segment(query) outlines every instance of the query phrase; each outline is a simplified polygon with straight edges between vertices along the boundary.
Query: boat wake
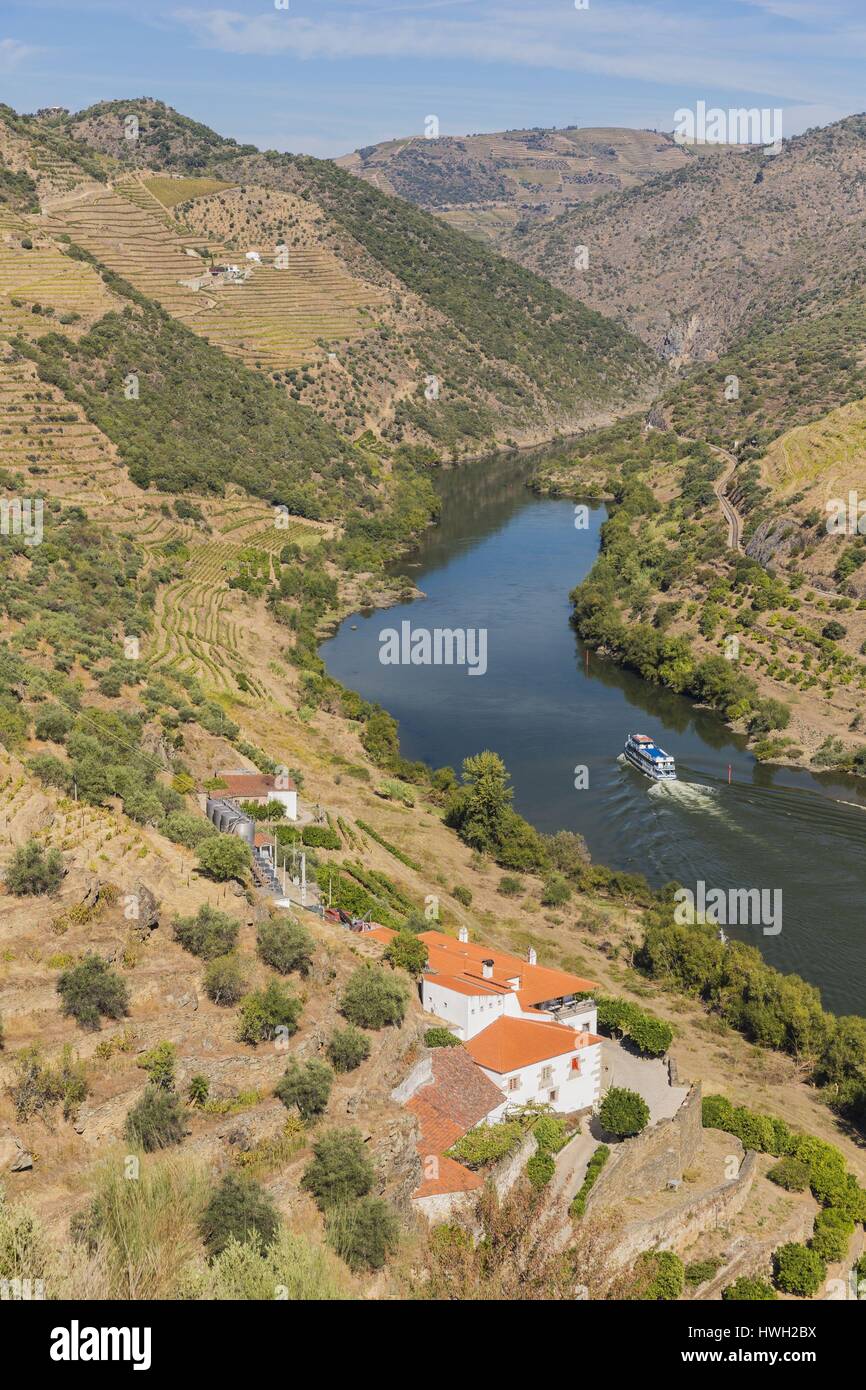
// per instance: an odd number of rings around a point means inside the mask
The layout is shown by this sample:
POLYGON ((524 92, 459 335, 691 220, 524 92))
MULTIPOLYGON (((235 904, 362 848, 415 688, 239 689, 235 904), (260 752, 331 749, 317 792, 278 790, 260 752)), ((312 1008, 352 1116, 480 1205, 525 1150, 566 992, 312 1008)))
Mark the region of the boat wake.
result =
POLYGON ((734 828, 736 822, 721 804, 719 789, 698 783, 691 783, 678 780, 673 782, 653 782, 648 789, 648 793, 659 805, 659 809, 666 805, 688 812, 716 817, 734 828))

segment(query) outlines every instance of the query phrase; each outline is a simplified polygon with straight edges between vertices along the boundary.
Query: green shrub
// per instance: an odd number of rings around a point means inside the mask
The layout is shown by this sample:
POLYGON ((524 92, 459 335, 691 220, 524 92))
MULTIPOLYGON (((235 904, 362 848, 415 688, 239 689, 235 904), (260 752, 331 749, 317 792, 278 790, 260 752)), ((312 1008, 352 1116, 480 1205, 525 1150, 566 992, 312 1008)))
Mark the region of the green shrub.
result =
POLYGON ((209 960, 204 973, 203 984, 205 992, 215 1004, 225 1007, 232 1006, 238 1003, 245 993, 247 988, 245 971, 241 962, 233 953, 209 960))
POLYGON ((344 1028, 336 1030, 329 1041, 326 1051, 334 1070, 339 1073, 345 1073, 354 1070, 366 1060, 370 1053, 371 1047, 369 1040, 364 1033, 352 1025, 348 1025, 344 1028))
POLYGON ((205 1075, 198 1073, 191 1077, 187 1090, 187 1099, 188 1103, 198 1108, 203 1107, 209 1097, 210 1089, 210 1083, 205 1075))
POLYGON ((46 705, 37 715, 35 721, 35 737, 40 740, 62 743, 72 727, 74 722, 72 714, 62 706, 56 705, 46 705))
POLYGON ((722 1263, 720 1259, 712 1258, 701 1261, 693 1261, 685 1266, 685 1282, 691 1287, 698 1287, 715 1276, 722 1263))
POLYGON ((445 1027, 433 1027, 426 1030, 424 1040, 426 1046, 431 1048, 461 1046, 461 1041, 445 1027))
POLYGON ((780 1160, 768 1170, 767 1177, 776 1184, 788 1191, 797 1192, 804 1192, 810 1186, 810 1167, 808 1163, 801 1159, 788 1156, 780 1160))
POLYGON ((302 831, 302 841, 306 846, 331 850, 339 850, 343 846, 339 834, 328 826, 306 825, 302 831))
POLYGON ((551 1154, 543 1150, 539 1150, 527 1160, 526 1175, 531 1185, 539 1190, 548 1184, 555 1174, 556 1170, 555 1160, 551 1154))
POLYGON ((20 1050, 14 1058, 18 1076, 8 1090, 15 1109, 16 1118, 23 1123, 36 1115, 47 1117, 58 1105, 62 1105, 64 1119, 74 1118, 79 1106, 87 1097, 89 1091, 84 1063, 74 1058, 70 1047, 64 1046, 59 1064, 55 1068, 43 1063, 39 1047, 31 1046, 20 1050))
POLYGON ((404 930, 398 932, 385 948, 384 957, 393 966, 404 970, 411 975, 417 977, 426 968, 428 956, 427 944, 412 932, 404 930))
POLYGON ((855 1228, 855 1223, 847 1214, 829 1206, 817 1214, 814 1226, 814 1230, 810 1245, 812 1250, 828 1263, 833 1263, 843 1260, 847 1253, 850 1240, 855 1228))
POLYGON ((176 1046, 168 1041, 163 1041, 142 1055, 137 1062, 137 1066, 147 1072, 152 1084, 163 1089, 169 1090, 174 1088, 176 1060, 176 1046))
POLYGON ((685 1274, 683 1262, 675 1253, 667 1251, 643 1252, 636 1262, 635 1271, 643 1287, 640 1297, 647 1301, 673 1301, 681 1297, 685 1284, 685 1274), (647 1283, 643 1285, 645 1278, 647 1283))
POLYGON ((498 887, 498 892, 504 896, 509 897, 517 896, 521 893, 523 886, 521 880, 513 876, 506 875, 501 878, 498 887))
POLYGON ((211 1257, 220 1256, 232 1239, 244 1243, 257 1237, 265 1248, 270 1246, 279 1231, 279 1216, 271 1200, 257 1182, 228 1173, 214 1192, 203 1214, 200 1229, 208 1253, 211 1257))
POLYGON ((350 978, 343 993, 340 1005, 342 1012, 348 1021, 359 1027, 378 1029, 387 1026, 399 1026, 404 1018, 409 996, 408 987, 400 976, 371 963, 359 967, 350 978))
POLYGON ((554 1154, 560 1151, 568 1140, 568 1136, 564 1122, 560 1117, 550 1114, 541 1114, 533 1126, 532 1132, 539 1150, 554 1154))
POLYGON ((516 1151, 524 1136, 524 1129, 518 1121, 502 1121, 492 1125, 480 1124, 459 1139, 448 1151, 448 1155, 473 1170, 494 1164, 516 1151))
POLYGON ((303 926, 290 918, 277 918, 264 923, 260 926, 257 935, 257 950, 261 959, 283 975, 296 970, 303 975, 307 974, 312 961, 314 946, 313 938, 303 926))
POLYGON ((94 954, 89 954, 59 977, 56 988, 61 997, 63 1015, 74 1017, 83 1028, 95 1029, 99 1027, 101 1015, 116 1020, 128 1014, 129 992, 125 983, 107 964, 102 958, 94 954))
POLYGON ((639 1094, 627 1088, 611 1087, 604 1098, 599 1109, 599 1117, 604 1129, 620 1138, 632 1137, 641 1132, 649 1121, 650 1114, 647 1104, 639 1094))
POLYGON ((726 1097, 719 1095, 705 1095, 702 1100, 702 1127, 727 1130, 733 1113, 733 1105, 726 1097))
POLYGON ((254 1045, 280 1037, 286 1039, 297 1031, 302 1010, 302 1003, 276 980, 271 980, 265 988, 251 992, 244 1000, 239 1011, 238 1040, 254 1045))
POLYGON ((570 1205, 570 1214, 573 1219, 578 1219, 584 1215, 588 1197, 610 1155, 611 1150, 606 1144, 600 1144, 590 1158, 583 1184, 570 1205))
POLYGON ((150 1084, 141 1098, 128 1113, 124 1128, 124 1134, 129 1143, 142 1148, 146 1153, 181 1144, 185 1133, 185 1121, 181 1104, 175 1093, 150 1084))
POLYGON ((198 847, 197 854, 200 871, 215 881, 224 882, 232 879, 245 880, 250 867, 250 851, 247 842, 235 835, 227 834, 219 834, 202 841, 198 847))
POLYGON ((72 784, 72 774, 69 764, 51 754, 43 753, 35 755, 28 763, 28 770, 46 786, 51 786, 63 791, 71 790, 72 784))
POLYGON ((473 897, 472 891, 469 888, 459 885, 452 888, 452 897, 457 901, 467 908, 471 905, 473 897))
POLYGON ((300 1065, 295 1058, 291 1060, 283 1076, 275 1088, 275 1094, 289 1110, 294 1105, 304 1120, 309 1120, 321 1114, 326 1108, 333 1084, 334 1074, 331 1068, 321 1060, 313 1058, 300 1065))
POLYGON ((556 873, 552 873, 544 880, 541 897, 542 904, 546 906, 561 906, 568 902, 572 895, 571 887, 563 875, 556 873))
POLYGON ((805 1297, 811 1297, 817 1292, 826 1276, 826 1265, 818 1252, 798 1243, 789 1243, 776 1250, 773 1256, 774 1277, 777 1287, 785 1292, 805 1297))
POLYGON ((203 816, 190 814, 183 811, 172 811, 165 817, 160 827, 161 832, 174 843, 180 844, 194 850, 205 840, 211 838, 219 833, 214 825, 203 816))
POLYGON ((35 839, 15 850, 6 869, 5 881, 9 892, 17 896, 52 894, 56 891, 64 875, 63 858, 57 849, 44 850, 35 839))
POLYGON ((767 1281, 756 1277, 742 1276, 726 1287, 721 1294, 724 1301, 773 1301, 778 1299, 778 1294, 767 1281))
POLYGON ((648 1013, 629 1001, 617 998, 599 997, 598 1002, 598 1027, 612 1035, 628 1036, 642 1053, 649 1056, 662 1056, 669 1048, 673 1039, 673 1031, 668 1024, 648 1013))
POLYGON ((327 1211, 325 1229, 327 1242, 354 1272, 379 1270, 384 1266, 388 1258, 398 1248, 400 1227, 396 1213, 390 1205, 380 1197, 366 1196, 357 1201, 332 1206, 327 1211))
POLYGON ((200 907, 194 917, 174 919, 173 926, 174 939, 187 951, 205 960, 210 960, 230 954, 236 945, 240 926, 240 921, 206 904, 200 907))
POLYGON ((313 1157, 301 1180, 301 1187, 311 1193, 322 1211, 367 1195, 373 1185, 374 1169, 361 1134, 357 1129, 340 1130, 332 1129, 323 1133, 313 1145, 313 1157))

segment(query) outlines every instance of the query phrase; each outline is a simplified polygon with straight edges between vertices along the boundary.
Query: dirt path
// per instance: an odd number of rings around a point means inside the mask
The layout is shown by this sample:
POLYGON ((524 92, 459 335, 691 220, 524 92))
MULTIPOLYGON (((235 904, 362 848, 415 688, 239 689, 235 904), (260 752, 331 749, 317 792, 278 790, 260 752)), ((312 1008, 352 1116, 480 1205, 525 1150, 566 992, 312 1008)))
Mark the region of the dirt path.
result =
POLYGON ((733 550, 742 551, 741 535, 742 531, 742 520, 734 506, 727 496, 727 486, 737 467, 737 461, 734 455, 717 446, 707 446, 728 465, 713 485, 714 492, 719 502, 728 527, 728 547, 733 550))

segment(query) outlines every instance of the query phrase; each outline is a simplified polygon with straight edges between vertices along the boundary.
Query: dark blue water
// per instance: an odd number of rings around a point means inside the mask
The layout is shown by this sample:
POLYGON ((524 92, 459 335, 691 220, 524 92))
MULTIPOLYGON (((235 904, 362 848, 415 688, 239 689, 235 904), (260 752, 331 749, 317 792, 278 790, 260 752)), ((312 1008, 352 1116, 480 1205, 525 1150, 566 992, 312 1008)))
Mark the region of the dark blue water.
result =
POLYGON ((569 624, 569 592, 588 572, 596 558, 603 507, 591 511, 588 529, 576 529, 573 503, 535 498, 525 487, 526 460, 490 460, 441 475, 442 521, 401 565, 427 597, 374 613, 352 615, 320 650, 329 670, 341 682, 382 705, 398 719, 404 756, 458 769, 463 758, 488 747, 501 753, 513 777, 516 808, 542 831, 570 828, 583 834, 596 861, 645 874, 657 886, 674 878, 686 886, 782 890, 782 931, 766 937, 759 926, 728 927, 729 934, 753 942, 777 968, 797 972, 821 987, 826 1006, 838 1012, 866 1012, 866 790, 856 780, 760 766, 716 716, 585 651, 569 624), (470 677, 466 668, 380 664, 380 633, 408 619, 414 627, 487 629, 487 673, 470 677), (650 783, 620 759, 627 732, 648 732, 676 757, 680 781, 670 786, 650 783), (577 791, 575 771, 585 766, 589 785, 577 791))

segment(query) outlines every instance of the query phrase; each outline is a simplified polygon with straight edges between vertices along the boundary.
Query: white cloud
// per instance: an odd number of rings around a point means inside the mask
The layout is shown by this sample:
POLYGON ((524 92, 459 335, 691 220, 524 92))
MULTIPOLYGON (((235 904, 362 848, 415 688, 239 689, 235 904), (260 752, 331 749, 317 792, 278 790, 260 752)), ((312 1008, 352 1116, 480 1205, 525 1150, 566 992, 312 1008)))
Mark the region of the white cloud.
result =
MULTIPOLYGON (((747 0, 735 24, 726 10, 711 18, 671 4, 667 10, 638 3, 594 6, 579 12, 564 0, 552 0, 529 6, 525 0, 480 0, 469 8, 447 4, 430 9, 430 0, 382 0, 382 9, 367 4, 360 13, 352 3, 338 12, 322 4, 313 18, 293 10, 250 14, 228 9, 178 10, 174 14, 204 45, 241 56, 290 55, 301 61, 361 58, 469 61, 589 74, 641 83, 683 86, 697 96, 714 89, 766 95, 781 103, 824 104, 839 99, 838 82, 815 70, 814 57, 834 54, 833 36, 777 24, 766 12, 801 12, 802 0, 747 0)), ((844 51, 852 58, 860 37, 849 27, 844 51)))
POLYGON ((32 54, 36 52, 35 48, 12 38, 0 39, 0 73, 10 73, 16 69, 32 54))

